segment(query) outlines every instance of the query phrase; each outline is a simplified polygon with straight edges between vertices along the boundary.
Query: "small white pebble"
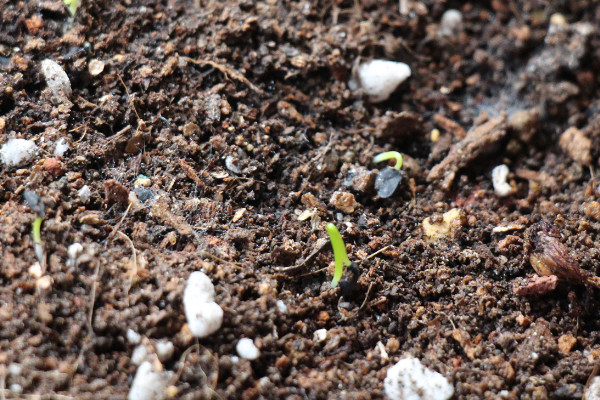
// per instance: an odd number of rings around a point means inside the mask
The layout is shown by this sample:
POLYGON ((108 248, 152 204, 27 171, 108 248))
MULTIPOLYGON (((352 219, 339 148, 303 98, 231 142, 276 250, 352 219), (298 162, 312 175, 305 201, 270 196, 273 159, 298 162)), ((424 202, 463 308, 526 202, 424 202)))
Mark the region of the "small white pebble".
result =
POLYGON ((143 344, 141 344, 136 347, 133 351, 131 357, 131 362, 135 365, 139 366, 146 361, 147 361, 152 357, 149 357, 149 352, 147 347, 143 344))
POLYGON ((68 142, 65 138, 59 138, 56 143, 54 153, 54 155, 59 157, 63 157, 65 153, 69 150, 70 146, 68 142))
POLYGON ((128 400, 152 400, 163 399, 171 374, 169 373, 157 370, 155 366, 146 360, 138 368, 130 390, 128 396, 128 400))
POLYGON ((322 328, 324 329, 319 329, 313 332, 313 341, 317 342, 318 343, 324 342, 327 338, 328 335, 327 330, 327 329, 322 328))
POLYGON ((55 99, 59 103, 63 103, 70 98, 72 93, 70 81, 65 71, 59 64, 54 61, 49 59, 46 59, 41 62, 41 69, 47 84, 51 91, 55 99))
POLYGON ((183 303, 186 316, 190 330, 194 336, 201 338, 208 336, 215 332, 221 327, 223 318, 223 311, 219 305, 214 302, 215 292, 214 287, 208 276, 199 271, 195 271, 189 276, 183 297, 183 303))
POLYGON ((127 340, 129 344, 136 345, 140 343, 141 339, 141 335, 130 328, 131 329, 128 329, 126 334, 127 340))
POLYGON ((155 345, 156 353, 159 359, 159 360, 163 362, 168 360, 173 356, 174 352, 174 347, 173 343, 167 340, 160 340, 155 343, 155 345))
POLYGON ((439 373, 426 368, 417 358, 407 358, 402 360, 387 370, 387 375, 384 381, 384 388, 387 396, 392 400, 446 400, 452 397, 454 393, 454 389, 445 377, 439 373))
POLYGON ((93 59, 89 61, 88 68, 88 72, 93 76, 97 76, 103 72, 104 71, 105 63, 101 60, 95 59, 93 59))
POLYGON ((17 384, 18 383, 14 383, 10 385, 9 388, 10 391, 18 394, 22 393, 23 390, 21 385, 17 384))
POLYGON ((24 139, 9 139, 0 149, 0 158, 7 168, 19 167, 29 163, 37 155, 38 149, 37 145, 33 141, 24 139))
POLYGON ((78 256, 83 250, 83 246, 79 243, 72 243, 68 248, 68 253, 69 259, 74 266, 74 264, 75 260, 78 256))
POLYGON ((46 291, 50 289, 53 281, 52 277, 48 275, 45 275, 36 280, 36 285, 37 289, 41 291, 46 291))
POLYGON ((41 266, 39 262, 37 262, 35 263, 29 267, 28 271, 31 276, 37 279, 41 278, 43 274, 42 275, 42 271, 41 266))
POLYGON ((78 192, 78 194, 80 199, 83 203, 87 203, 88 202, 91 195, 91 191, 88 185, 84 185, 78 192))
POLYGON ((445 11, 441 19, 441 25, 439 33, 444 36, 456 36, 464 30, 463 22, 463 18, 461 12, 454 9, 450 9, 445 11))
POLYGON ((600 400, 600 376, 595 376, 591 381, 589 385, 585 391, 583 398, 587 400, 600 400))
POLYGON ((369 97, 371 102, 381 102, 387 100, 399 85, 411 76, 411 69, 406 63, 383 60, 373 60, 369 62, 361 64, 358 68, 358 77, 360 85, 369 97))
POLYGON ((278 300, 276 303, 276 305, 280 313, 287 313, 288 310, 286 305, 282 300, 278 300))
POLYGON ((253 360, 257 359, 260 355, 260 351, 254 344, 253 339, 246 338, 242 338, 237 342, 236 348, 238 355, 243 358, 249 360, 253 360))
POLYGON ((8 373, 13 376, 20 376, 22 372, 22 366, 19 364, 15 363, 11 363, 8 368, 8 373))
POLYGON ((511 194, 514 191, 510 184, 506 181, 509 173, 509 168, 504 163, 495 167, 492 171, 492 180, 495 193, 500 197, 504 197, 511 194))

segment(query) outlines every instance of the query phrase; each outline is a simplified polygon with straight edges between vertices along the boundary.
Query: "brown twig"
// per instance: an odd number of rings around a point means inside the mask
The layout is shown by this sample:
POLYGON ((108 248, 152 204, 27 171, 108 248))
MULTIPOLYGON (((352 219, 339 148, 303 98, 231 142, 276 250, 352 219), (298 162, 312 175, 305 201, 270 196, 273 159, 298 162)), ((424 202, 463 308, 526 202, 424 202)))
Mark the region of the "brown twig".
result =
POLYGON ((252 83, 240 73, 234 70, 210 60, 195 60, 186 56, 185 59, 197 65, 208 65, 218 70, 227 76, 231 78, 239 81, 245 84, 257 93, 261 94, 264 92, 252 83))

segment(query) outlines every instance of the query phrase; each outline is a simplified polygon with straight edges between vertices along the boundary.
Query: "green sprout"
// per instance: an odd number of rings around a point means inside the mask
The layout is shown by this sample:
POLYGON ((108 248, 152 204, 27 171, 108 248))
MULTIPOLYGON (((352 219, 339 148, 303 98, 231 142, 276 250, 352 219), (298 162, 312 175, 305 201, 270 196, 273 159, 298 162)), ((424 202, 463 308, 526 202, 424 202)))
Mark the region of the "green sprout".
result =
POLYGON ((335 269, 333 279, 331 284, 334 289, 338 284, 343 275, 344 265, 348 266, 352 265, 350 261, 347 254, 344 242, 337 227, 332 223, 328 223, 326 226, 326 230, 330 238, 334 254, 335 265, 335 269))
POLYGON ((401 154, 399 152, 395 151, 389 151, 387 152, 381 153, 374 157, 374 162, 377 163, 391 159, 395 159, 396 161, 394 168, 394 169, 399 170, 401 169, 403 162, 403 158, 401 154))
POLYGON ((68 8, 68 10, 72 17, 74 17, 76 13, 79 4, 79 0, 63 0, 63 2, 68 8))
POLYGON ((32 232, 33 240, 35 244, 41 244, 41 226, 43 219, 42 217, 36 217, 32 225, 32 232))

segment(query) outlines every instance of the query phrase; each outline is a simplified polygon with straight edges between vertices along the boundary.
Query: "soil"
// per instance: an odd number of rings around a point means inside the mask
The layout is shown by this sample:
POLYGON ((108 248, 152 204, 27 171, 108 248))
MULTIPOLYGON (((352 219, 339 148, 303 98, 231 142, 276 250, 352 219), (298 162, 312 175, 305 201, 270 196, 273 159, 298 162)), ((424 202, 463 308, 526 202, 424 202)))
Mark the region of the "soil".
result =
POLYGON ((600 276, 600 191, 595 173, 600 146, 600 102, 596 90, 600 63, 599 4, 588 1, 519 1, 463 2, 409 1, 410 14, 400 15, 397 1, 156 1, 84 1, 72 19, 62 1, 0 1, 0 145, 15 137, 34 141, 40 150, 31 162, 17 168, 0 167, 0 387, 2 398, 126 398, 137 368, 131 357, 138 344, 129 330, 139 333, 149 349, 167 339, 175 350, 162 356, 162 368, 174 372, 168 395, 183 398, 383 399, 385 371, 402 357, 411 356, 444 375, 455 388, 455 399, 580 399, 600 357, 599 290, 573 281, 544 281, 546 290, 517 289, 538 282, 530 262, 529 228, 542 221, 558 231, 553 240, 571 266, 600 276), (181 299, 188 275, 203 270, 216 286, 216 302, 225 310, 222 328, 199 341, 188 332, 181 299), (349 84, 358 62, 375 58, 406 62, 413 74, 387 101, 374 104, 349 84), (372 163, 375 155, 393 149, 406 155, 402 183, 391 198, 379 198, 372 184, 384 165, 372 163), (331 288, 333 255, 323 226, 335 222, 358 269, 347 273, 344 290, 331 288), (43 59, 55 60, 68 75, 73 93, 52 93, 39 67, 43 59), (509 167, 512 193, 502 198, 492 188, 491 170, 502 163, 509 167), (465 27, 444 35, 439 22, 445 9, 460 9, 465 27), (241 359, 235 345, 241 337, 252 338, 262 354, 254 361, 241 359), (37 259, 31 223, 42 215, 43 258, 37 259), (61 157, 54 152, 60 137, 71 146, 61 157), (24 193, 39 195, 42 206, 27 203, 24 193), (425 236, 424 219, 437 231, 425 236))

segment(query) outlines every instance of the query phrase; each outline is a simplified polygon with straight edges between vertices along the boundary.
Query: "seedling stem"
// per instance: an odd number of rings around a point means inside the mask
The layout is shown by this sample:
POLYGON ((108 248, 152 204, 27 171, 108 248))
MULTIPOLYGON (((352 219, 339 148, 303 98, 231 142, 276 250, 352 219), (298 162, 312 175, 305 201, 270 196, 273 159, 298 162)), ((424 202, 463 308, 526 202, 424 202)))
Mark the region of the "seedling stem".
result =
POLYGON ((394 168, 394 169, 399 170, 401 169, 403 162, 403 158, 401 154, 399 152, 395 151, 389 151, 387 152, 381 153, 374 157, 374 162, 377 163, 391 159, 395 159, 396 161, 394 168))
POLYGON ((330 238, 334 254, 335 265, 335 269, 333 279, 331 284, 334 289, 338 284, 343 275, 344 265, 348 266, 352 265, 350 261, 347 254, 344 242, 336 226, 332 223, 327 223, 326 230, 330 238))

